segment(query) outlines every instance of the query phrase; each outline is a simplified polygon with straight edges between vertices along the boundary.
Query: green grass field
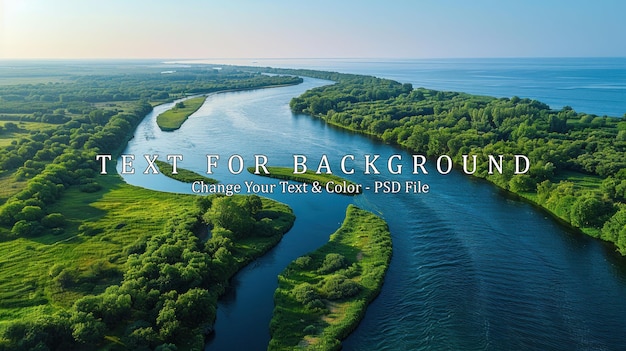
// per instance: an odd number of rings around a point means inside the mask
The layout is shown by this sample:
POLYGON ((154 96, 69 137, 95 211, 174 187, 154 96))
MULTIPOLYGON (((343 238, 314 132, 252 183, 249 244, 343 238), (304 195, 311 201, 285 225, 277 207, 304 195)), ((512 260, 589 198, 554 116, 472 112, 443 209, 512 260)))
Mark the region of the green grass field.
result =
POLYGON ((315 251, 292 262, 279 276, 279 286, 274 295, 275 303, 274 313, 270 326, 272 338, 268 350, 314 349, 319 350, 339 350, 341 341, 356 327, 363 316, 368 305, 379 293, 392 254, 391 237, 385 221, 371 213, 350 205, 347 210, 346 217, 341 227, 332 235, 329 242, 315 251))
POLYGON ((572 171, 562 171, 555 178, 553 182, 557 183, 561 181, 569 181, 575 184, 574 185, 575 189, 599 190, 603 180, 603 178, 599 176, 586 174, 572 171))
POLYGON ((12 173, 0 173, 0 205, 6 202, 6 200, 20 191, 26 187, 27 183, 26 181, 16 181, 12 173))
POLYGON ((79 297, 104 291, 107 286, 119 282, 126 259, 123 249, 139 239, 161 231, 172 214, 191 208, 194 204, 195 196, 156 192, 128 185, 118 175, 109 175, 98 178, 104 189, 94 193, 84 193, 74 188, 67 190, 62 199, 51 208, 51 212, 63 213, 68 222, 64 233, 59 235, 46 234, 32 239, 22 238, 0 243, 0 320, 4 323, 21 318, 31 313, 39 313, 69 306, 79 297), (51 276, 57 270, 70 269, 77 277, 77 284, 70 289, 58 289, 51 276))
POLYGON ((157 116, 157 123, 160 129, 164 131, 172 131, 180 128, 190 115, 197 111, 202 105, 206 99, 206 95, 185 100, 182 103, 183 107, 175 107, 169 110, 168 110, 157 116))
MULTIPOLYGON (((39 122, 28 122, 8 120, 4 120, 0 119, 0 126, 3 126, 7 123, 12 123, 17 125, 19 129, 11 132, 3 131, 0 135, 0 147, 7 146, 23 137, 27 137, 32 131, 42 131, 48 129, 56 128, 57 125, 39 122)), ((0 205, 4 203, 7 199, 21 190, 27 185, 27 181, 19 181, 14 178, 12 172, 9 172, 0 170, 0 205)))
POLYGON ((16 121, 10 120, 4 120, 0 119, 0 126, 3 126, 7 123, 12 123, 17 125, 19 129, 15 131, 7 132, 9 131, 3 131, 0 135, 0 147, 3 147, 9 145, 14 141, 17 141, 20 137, 25 137, 29 134, 34 131, 43 131, 49 129, 56 128, 57 125, 47 123, 37 122, 16 121))

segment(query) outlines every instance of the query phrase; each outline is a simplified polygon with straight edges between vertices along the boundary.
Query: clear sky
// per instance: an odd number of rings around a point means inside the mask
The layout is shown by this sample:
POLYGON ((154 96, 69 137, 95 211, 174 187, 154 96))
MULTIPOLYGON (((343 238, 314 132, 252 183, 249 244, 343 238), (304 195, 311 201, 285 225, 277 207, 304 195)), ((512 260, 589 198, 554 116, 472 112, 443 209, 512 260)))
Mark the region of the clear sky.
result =
POLYGON ((0 0, 0 58, 249 58, 430 58, 507 57, 626 57, 626 0, 517 0, 400 0, 396 1, 344 0, 163 0, 0 0))

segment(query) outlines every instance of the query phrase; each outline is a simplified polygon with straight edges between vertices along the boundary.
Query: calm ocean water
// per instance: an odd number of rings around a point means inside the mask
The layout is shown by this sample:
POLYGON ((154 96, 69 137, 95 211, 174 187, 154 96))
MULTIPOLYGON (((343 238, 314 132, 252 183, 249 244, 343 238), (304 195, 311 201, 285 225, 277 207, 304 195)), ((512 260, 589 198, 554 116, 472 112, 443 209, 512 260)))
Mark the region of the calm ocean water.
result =
POLYGON ((203 60, 205 62, 240 65, 268 66, 290 68, 305 68, 371 75, 411 83, 415 86, 440 90, 459 91, 475 94, 502 97, 517 96, 540 100, 556 110, 569 105, 579 112, 620 117, 626 114, 626 58, 507 58, 505 59, 371 59, 313 59, 203 60))

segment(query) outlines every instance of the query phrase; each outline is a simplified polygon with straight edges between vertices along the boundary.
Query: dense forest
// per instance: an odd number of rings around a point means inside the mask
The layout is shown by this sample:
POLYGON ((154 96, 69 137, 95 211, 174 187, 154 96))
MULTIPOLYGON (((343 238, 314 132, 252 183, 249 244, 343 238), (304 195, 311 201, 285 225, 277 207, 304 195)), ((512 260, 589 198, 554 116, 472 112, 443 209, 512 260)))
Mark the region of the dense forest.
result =
MULTIPOLYGON (((403 147, 414 153, 435 157, 442 155, 450 155, 458 166, 462 164, 462 155, 476 155, 478 162, 486 162, 489 155, 527 155, 532 163, 527 174, 514 175, 512 160, 505 165, 503 174, 488 175, 486 169, 478 169, 473 175, 486 179, 507 190, 529 199, 585 233, 613 243, 622 254, 626 253, 626 119, 576 112, 570 107, 554 110, 539 101, 515 97, 499 98, 417 88, 386 79, 325 72, 321 73, 296 70, 270 70, 274 72, 309 75, 317 78, 334 80, 338 83, 313 89, 291 100, 290 106, 294 113, 303 113, 318 117, 335 126, 370 135, 385 142, 403 147)), ((469 162, 469 174, 473 170, 469 162)))
POLYGON ((167 350, 201 348, 214 320, 216 302, 234 272, 276 244, 293 223, 294 217, 286 206, 256 196, 240 197, 202 197, 154 192, 125 184, 113 170, 115 161, 108 163, 109 175, 100 175, 96 154, 116 154, 122 151, 137 125, 154 105, 187 96, 225 90, 258 88, 302 82, 300 77, 267 75, 229 68, 215 69, 206 66, 162 73, 155 69, 138 72, 113 72, 75 75, 30 76, 28 84, 0 85, 0 287, 0 350, 91 350, 98 348, 113 350, 167 350), (206 227, 213 228, 208 238, 206 227))

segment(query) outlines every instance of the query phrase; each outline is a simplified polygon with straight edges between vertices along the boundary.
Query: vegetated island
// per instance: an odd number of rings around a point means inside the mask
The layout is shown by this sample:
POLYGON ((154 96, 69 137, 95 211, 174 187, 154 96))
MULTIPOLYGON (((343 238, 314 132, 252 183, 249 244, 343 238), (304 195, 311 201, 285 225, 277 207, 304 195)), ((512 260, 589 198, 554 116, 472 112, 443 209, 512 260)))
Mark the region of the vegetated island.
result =
POLYGON ((158 115, 156 120, 157 124, 162 131, 173 131, 179 129, 189 116, 198 110, 206 100, 207 96, 200 96, 187 99, 176 103, 174 107, 158 115))
POLYGON ((299 348, 321 350, 340 350, 340 340, 348 336, 356 327, 364 315, 368 304, 379 294, 392 254, 391 236, 386 222, 381 218, 351 204, 347 209, 345 220, 339 229, 330 236, 329 242, 316 250, 291 262, 278 277, 278 287, 274 295, 275 307, 270 326, 271 339, 268 350, 291 350, 299 348))
MULTIPOLYGON (((290 180, 298 182, 311 184, 317 181, 323 188, 328 184, 342 184, 345 182, 346 186, 342 187, 343 191, 337 194, 350 195, 357 195, 361 193, 361 187, 354 183, 348 180, 338 176, 330 174, 317 174, 309 169, 304 174, 294 174, 292 168, 288 167, 284 167, 268 166, 267 169, 270 174, 265 174, 264 172, 260 172, 259 176, 267 177, 286 180, 290 180), (348 191, 350 189, 357 189, 353 192, 348 191)), ((254 174, 255 170, 255 167, 247 167, 248 172, 254 174)))
POLYGON ((170 178, 186 183, 192 183, 196 181, 202 181, 207 184, 216 184, 219 182, 217 180, 212 178, 206 177, 197 173, 183 168, 177 167, 177 174, 173 174, 173 166, 167 162, 159 160, 155 160, 155 163, 159 169, 162 174, 170 178))

